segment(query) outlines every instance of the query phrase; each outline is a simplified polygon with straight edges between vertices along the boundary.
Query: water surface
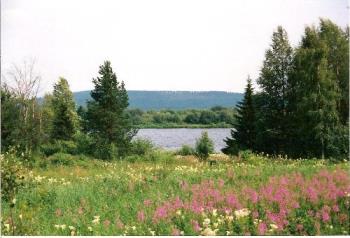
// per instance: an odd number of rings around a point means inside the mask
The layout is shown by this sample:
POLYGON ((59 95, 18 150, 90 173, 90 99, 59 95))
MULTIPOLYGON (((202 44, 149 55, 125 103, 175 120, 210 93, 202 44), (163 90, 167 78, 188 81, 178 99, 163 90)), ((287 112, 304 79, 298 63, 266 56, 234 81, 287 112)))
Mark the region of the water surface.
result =
POLYGON ((166 149, 172 150, 176 150, 180 148, 183 144, 189 145, 194 147, 195 145, 196 139, 198 139, 203 131, 207 131, 210 139, 213 140, 214 144, 215 151, 218 152, 225 146, 224 139, 230 135, 230 128, 214 128, 202 129, 198 128, 194 129, 184 128, 175 128, 173 129, 140 129, 135 137, 139 138, 143 138, 151 140, 156 146, 166 149))

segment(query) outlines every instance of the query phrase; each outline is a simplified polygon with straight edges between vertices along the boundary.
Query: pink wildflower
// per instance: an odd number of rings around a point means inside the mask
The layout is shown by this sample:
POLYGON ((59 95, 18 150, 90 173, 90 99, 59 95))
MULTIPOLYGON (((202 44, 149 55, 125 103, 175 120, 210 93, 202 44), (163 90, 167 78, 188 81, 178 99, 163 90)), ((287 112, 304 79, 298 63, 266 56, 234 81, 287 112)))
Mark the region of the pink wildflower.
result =
POLYGON ((180 230, 179 230, 175 228, 173 228, 171 234, 173 236, 179 236, 180 234, 180 230))
POLYGON ((103 223, 104 227, 107 228, 110 224, 111 222, 109 220, 105 220, 103 223))
POLYGON ((198 232, 202 229, 201 228, 199 225, 198 221, 194 220, 191 220, 191 223, 194 231, 198 232))
POLYGON ((145 219, 145 215, 143 210, 139 211, 138 210, 137 217, 137 218, 139 222, 143 222, 145 219))
POLYGON ((261 223, 259 223, 258 226, 258 235, 265 235, 265 233, 267 229, 267 225, 263 222, 261 223))
POLYGON ((145 200, 144 200, 143 204, 147 207, 151 205, 152 203, 153 202, 149 199, 145 200))

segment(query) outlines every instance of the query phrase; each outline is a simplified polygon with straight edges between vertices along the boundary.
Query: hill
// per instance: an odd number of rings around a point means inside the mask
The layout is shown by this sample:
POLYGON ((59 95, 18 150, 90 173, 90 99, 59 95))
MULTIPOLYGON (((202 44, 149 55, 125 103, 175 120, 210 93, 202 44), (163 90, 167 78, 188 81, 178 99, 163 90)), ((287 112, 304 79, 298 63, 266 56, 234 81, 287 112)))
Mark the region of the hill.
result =
MULTIPOLYGON (((233 107, 243 98, 243 94, 239 93, 226 92, 222 91, 146 91, 130 90, 128 92, 129 98, 130 108, 139 108, 143 110, 177 109, 200 109, 209 108, 214 106, 233 107)), ((85 106, 86 101, 90 99, 90 91, 81 91, 79 92, 74 92, 74 96, 77 104, 85 106)))

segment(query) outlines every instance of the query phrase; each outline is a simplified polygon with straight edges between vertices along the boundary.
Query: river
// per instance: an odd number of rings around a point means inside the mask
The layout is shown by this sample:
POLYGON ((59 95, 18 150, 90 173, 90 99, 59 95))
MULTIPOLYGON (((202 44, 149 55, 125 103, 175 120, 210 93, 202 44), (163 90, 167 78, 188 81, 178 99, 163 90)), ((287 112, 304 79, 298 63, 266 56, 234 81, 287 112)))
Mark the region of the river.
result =
POLYGON ((201 129, 177 128, 172 129, 140 129, 137 134, 135 138, 141 138, 148 139, 153 142, 154 145, 161 148, 171 150, 176 150, 180 148, 183 144, 189 145, 194 147, 197 139, 200 137, 203 131, 207 131, 210 139, 214 141, 214 148, 216 152, 220 152, 220 151, 225 145, 224 139, 230 135, 230 128, 215 128, 201 129))

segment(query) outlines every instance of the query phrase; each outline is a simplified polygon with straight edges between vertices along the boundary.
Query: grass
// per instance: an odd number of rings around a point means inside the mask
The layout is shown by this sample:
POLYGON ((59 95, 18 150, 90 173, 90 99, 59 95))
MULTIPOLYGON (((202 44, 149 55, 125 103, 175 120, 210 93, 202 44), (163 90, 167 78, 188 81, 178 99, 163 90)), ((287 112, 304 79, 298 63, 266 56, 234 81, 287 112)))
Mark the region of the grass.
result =
MULTIPOLYGON (((246 201, 242 193, 248 187, 257 191, 272 181, 271 177, 291 177, 297 172, 307 181, 312 180, 321 171, 326 171, 333 177, 332 171, 349 171, 350 165, 345 162, 335 164, 322 160, 297 160, 273 159, 250 154, 246 159, 234 160, 221 154, 211 155, 210 160, 216 160, 217 164, 201 163, 193 156, 170 156, 159 151, 158 157, 167 156, 166 163, 159 159, 154 162, 138 161, 132 163, 127 161, 106 162, 92 159, 71 156, 72 160, 76 159, 75 163, 68 163, 61 165, 53 164, 43 167, 35 166, 25 177, 25 186, 17 193, 15 207, 11 211, 9 203, 2 201, 2 234, 12 234, 12 227, 16 226, 13 234, 20 235, 170 235, 186 235, 211 234, 251 234, 262 231, 266 234, 349 234, 348 226, 350 222, 340 223, 338 217, 342 214, 350 215, 344 206, 350 201, 345 195, 336 199, 341 211, 337 214, 331 213, 332 218, 330 222, 314 217, 312 228, 307 228, 308 221, 299 221, 304 227, 302 232, 290 225, 299 217, 293 213, 288 217, 289 225, 282 229, 274 229, 272 222, 263 212, 253 221, 252 212, 241 219, 234 211, 247 207, 252 211, 257 207, 246 201), (175 200, 180 199, 181 203, 192 202, 197 193, 221 192, 225 199, 216 201, 211 197, 200 201, 207 205, 201 214, 197 214, 184 205, 176 208, 175 200), (222 209, 232 190, 244 205, 225 213, 222 209), (212 212, 207 206, 210 199, 213 199, 212 212), (258 219, 266 219, 267 229, 258 219), (160 213, 166 206, 166 215, 160 213), (315 230, 318 223, 320 228, 315 230)), ((321 204, 328 204, 326 199, 316 204, 304 203, 299 198, 300 206, 315 210, 322 210, 321 204)), ((273 210, 268 203, 261 200, 260 206, 267 210, 273 210)), ((350 189, 348 173, 344 184, 335 184, 350 189)), ((307 219, 302 215, 300 219, 307 219)))

